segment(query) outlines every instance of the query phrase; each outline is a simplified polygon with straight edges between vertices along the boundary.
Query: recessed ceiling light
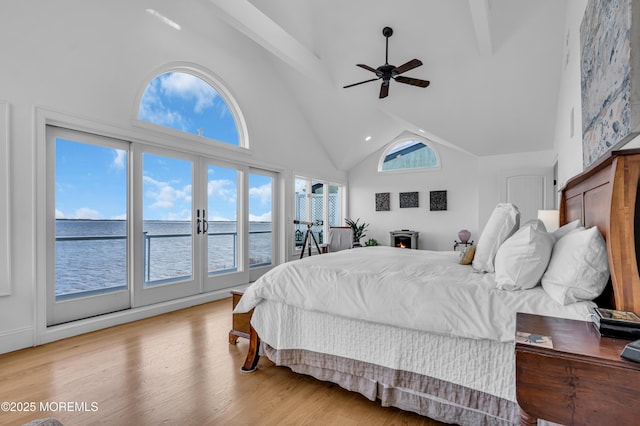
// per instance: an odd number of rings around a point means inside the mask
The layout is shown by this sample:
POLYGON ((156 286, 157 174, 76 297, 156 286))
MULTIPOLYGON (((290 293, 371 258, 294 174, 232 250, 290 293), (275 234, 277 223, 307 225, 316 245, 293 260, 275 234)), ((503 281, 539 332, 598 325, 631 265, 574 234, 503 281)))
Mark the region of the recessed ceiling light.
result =
POLYGON ((425 132, 424 130, 419 128, 418 131, 422 133, 426 133, 425 132))
POLYGON ((366 138, 365 136, 365 141, 370 141, 372 138, 372 136, 367 136, 366 138))
POLYGON ((147 12, 161 21, 166 24, 177 30, 181 30, 181 26, 160 13, 153 9, 146 9, 146 13, 147 12))

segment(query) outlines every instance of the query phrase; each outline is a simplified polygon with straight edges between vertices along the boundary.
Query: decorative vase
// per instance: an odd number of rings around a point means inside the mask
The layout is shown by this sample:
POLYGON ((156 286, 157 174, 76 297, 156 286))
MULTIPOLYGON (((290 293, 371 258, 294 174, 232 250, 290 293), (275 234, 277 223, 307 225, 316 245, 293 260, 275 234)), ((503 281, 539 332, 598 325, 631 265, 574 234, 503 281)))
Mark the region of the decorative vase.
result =
POLYGON ((463 229, 458 232, 458 237, 461 243, 466 244, 468 241, 471 235, 470 231, 463 229))

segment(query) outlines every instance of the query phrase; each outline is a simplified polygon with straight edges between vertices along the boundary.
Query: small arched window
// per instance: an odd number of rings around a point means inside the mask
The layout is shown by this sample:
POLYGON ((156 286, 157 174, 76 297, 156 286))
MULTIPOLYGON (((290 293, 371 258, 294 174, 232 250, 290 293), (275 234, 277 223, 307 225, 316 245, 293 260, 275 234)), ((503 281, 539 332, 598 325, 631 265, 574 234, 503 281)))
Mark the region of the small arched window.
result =
POLYGON ((207 79, 197 76, 190 72, 178 71, 164 72, 150 81, 141 97, 138 110, 138 119, 144 121, 190 134, 236 146, 246 147, 243 121, 236 105, 226 91, 219 85, 214 85, 207 79))
POLYGON ((430 169, 436 169, 440 168, 440 160, 437 152, 425 141, 418 140, 415 138, 404 138, 390 145, 384 152, 379 162, 378 172, 390 171, 430 169))

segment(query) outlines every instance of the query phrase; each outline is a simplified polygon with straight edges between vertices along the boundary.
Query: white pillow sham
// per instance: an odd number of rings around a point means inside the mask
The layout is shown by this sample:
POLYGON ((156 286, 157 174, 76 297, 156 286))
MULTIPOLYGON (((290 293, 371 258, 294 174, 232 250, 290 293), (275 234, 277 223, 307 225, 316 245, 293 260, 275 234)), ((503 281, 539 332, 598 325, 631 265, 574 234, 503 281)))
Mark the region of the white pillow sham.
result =
POLYGON ((576 229, 582 228, 582 224, 580 220, 579 219, 568 223, 564 225, 552 232, 552 234, 554 237, 556 241, 566 235, 570 232, 576 229))
POLYGON ((503 290, 524 290, 536 287, 546 270, 550 260, 555 240, 552 234, 547 232, 542 221, 535 219, 525 224, 499 247, 495 259, 495 273, 496 287, 503 290))
POLYGON ((494 262, 497 251, 504 241, 512 235, 519 227, 519 223, 520 213, 515 205, 508 203, 500 203, 494 209, 488 221, 479 238, 472 264, 473 268, 482 272, 494 272, 494 262))
POLYGON ((592 300, 601 294, 605 287, 609 278, 609 267, 605 241, 596 226, 588 229, 577 229, 570 232, 557 241, 554 247, 548 267, 541 280, 542 286, 547 293, 560 304, 565 305, 582 300, 592 300))

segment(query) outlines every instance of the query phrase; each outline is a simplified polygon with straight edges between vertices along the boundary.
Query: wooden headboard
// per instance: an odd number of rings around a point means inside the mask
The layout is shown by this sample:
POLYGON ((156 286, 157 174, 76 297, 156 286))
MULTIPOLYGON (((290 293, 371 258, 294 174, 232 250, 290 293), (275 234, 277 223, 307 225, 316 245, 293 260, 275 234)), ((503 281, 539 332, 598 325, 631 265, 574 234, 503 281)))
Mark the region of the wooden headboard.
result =
POLYGON ((618 309, 634 311, 640 314, 640 280, 638 258, 640 251, 640 198, 638 194, 640 174, 640 149, 611 152, 580 174, 570 179, 562 190, 560 205, 560 226, 579 218, 586 227, 597 226, 606 240, 611 276, 610 284, 605 292, 604 298, 597 301, 600 306, 605 305, 618 309))

